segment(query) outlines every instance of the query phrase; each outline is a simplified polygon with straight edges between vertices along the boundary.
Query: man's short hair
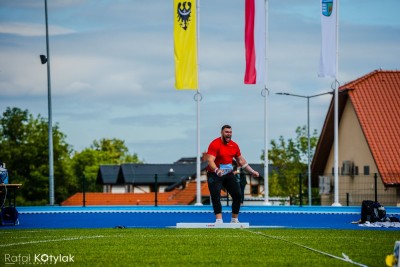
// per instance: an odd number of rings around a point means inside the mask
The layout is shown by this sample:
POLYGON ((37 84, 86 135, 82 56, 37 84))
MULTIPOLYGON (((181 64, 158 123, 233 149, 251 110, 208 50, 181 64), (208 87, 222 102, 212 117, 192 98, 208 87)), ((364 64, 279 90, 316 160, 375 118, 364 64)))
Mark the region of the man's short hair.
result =
POLYGON ((232 127, 229 125, 223 125, 221 129, 221 133, 225 128, 231 129, 232 127))

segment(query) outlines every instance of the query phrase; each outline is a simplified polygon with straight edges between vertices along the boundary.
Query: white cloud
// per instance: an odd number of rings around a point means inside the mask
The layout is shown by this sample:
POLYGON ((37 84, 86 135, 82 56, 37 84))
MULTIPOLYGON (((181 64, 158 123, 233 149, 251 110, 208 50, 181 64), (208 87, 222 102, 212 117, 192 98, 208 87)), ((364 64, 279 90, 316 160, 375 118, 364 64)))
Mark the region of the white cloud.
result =
MULTIPOLYGON (((0 34, 10 34, 22 36, 32 36, 30 37, 39 36, 45 36, 46 34, 45 24, 21 23, 0 23, 0 34)), ((76 32, 70 29, 58 26, 50 25, 49 28, 49 35, 57 35, 70 34, 76 32)))

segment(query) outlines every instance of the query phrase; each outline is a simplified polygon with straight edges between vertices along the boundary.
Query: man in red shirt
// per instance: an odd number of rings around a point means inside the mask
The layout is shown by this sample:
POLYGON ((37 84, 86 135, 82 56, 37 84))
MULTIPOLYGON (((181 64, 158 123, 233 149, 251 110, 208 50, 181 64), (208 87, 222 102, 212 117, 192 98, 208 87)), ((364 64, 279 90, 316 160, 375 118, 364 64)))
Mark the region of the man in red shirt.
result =
POLYGON ((228 124, 221 127, 221 136, 213 140, 208 147, 207 156, 208 165, 207 170, 207 176, 208 186, 211 196, 214 213, 216 217, 216 223, 223 223, 222 216, 222 207, 220 199, 220 193, 222 189, 222 185, 226 189, 233 199, 232 208, 232 214, 231 223, 239 223, 238 218, 241 200, 241 191, 238 183, 234 175, 232 162, 235 159, 239 167, 241 167, 246 170, 254 176, 258 177, 259 173, 253 170, 241 154, 238 144, 231 140, 232 134, 232 128, 228 124))

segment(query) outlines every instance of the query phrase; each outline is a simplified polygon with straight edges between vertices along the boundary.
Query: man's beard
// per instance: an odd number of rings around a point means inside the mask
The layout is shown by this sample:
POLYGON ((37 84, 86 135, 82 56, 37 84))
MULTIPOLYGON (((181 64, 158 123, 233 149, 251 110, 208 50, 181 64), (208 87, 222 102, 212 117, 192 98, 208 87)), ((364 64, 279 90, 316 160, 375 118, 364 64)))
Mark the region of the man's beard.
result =
POLYGON ((223 137, 223 142, 226 144, 230 142, 231 141, 231 137, 228 137, 223 136, 222 139, 223 137), (229 139, 229 141, 227 141, 227 137, 229 139))

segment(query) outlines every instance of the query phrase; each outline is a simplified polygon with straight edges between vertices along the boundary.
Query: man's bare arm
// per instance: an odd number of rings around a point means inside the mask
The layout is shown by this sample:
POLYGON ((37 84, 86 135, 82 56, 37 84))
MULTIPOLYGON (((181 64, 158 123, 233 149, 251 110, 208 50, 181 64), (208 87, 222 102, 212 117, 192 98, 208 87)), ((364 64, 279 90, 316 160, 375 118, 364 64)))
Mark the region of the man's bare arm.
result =
POLYGON ((239 165, 240 166, 246 170, 254 176, 257 177, 259 177, 259 173, 251 168, 244 157, 242 155, 236 158, 236 159, 239 165))

